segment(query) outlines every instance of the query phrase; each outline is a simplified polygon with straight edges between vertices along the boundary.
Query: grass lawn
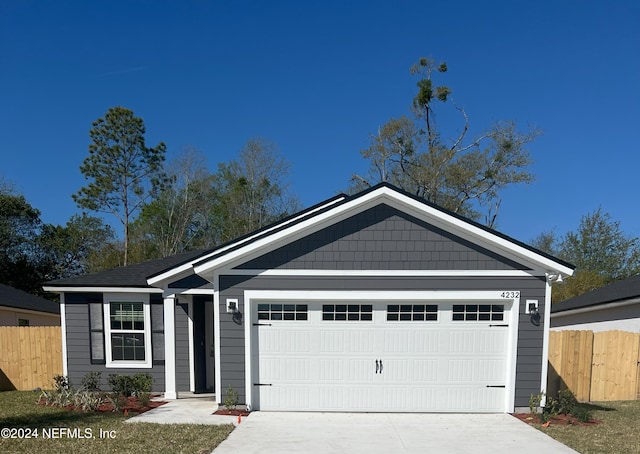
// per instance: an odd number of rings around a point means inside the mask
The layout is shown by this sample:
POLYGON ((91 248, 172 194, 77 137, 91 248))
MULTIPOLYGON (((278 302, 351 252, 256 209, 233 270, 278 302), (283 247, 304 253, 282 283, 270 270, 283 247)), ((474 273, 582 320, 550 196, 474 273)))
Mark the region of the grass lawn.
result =
POLYGON ((224 440, 233 429, 232 424, 222 426, 206 425, 180 424, 171 425, 144 423, 129 424, 124 422, 126 418, 122 414, 112 413, 85 413, 36 405, 40 393, 27 391, 0 392, 0 430, 5 428, 0 439, 0 453, 48 453, 79 452, 85 454, 95 453, 144 452, 181 453, 208 453, 224 440), (38 438, 6 438, 6 428, 37 430, 38 438), (64 434, 59 428, 73 429, 64 434))
POLYGON ((640 454, 640 401, 622 401, 620 402, 611 402, 595 403, 587 406, 593 410, 593 419, 602 420, 601 424, 586 426, 569 425, 565 426, 551 424, 548 428, 544 428, 537 424, 535 426, 540 430, 559 441, 583 454, 605 453, 628 454, 640 454))

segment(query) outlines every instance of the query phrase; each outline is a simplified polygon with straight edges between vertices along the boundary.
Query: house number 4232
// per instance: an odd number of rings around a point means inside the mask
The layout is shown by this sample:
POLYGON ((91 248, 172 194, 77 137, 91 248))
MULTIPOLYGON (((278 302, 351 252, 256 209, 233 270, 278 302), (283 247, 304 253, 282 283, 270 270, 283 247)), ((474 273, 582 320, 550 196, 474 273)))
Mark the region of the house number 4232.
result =
POLYGON ((520 292, 518 291, 504 291, 499 295, 503 298, 506 298, 510 299, 515 298, 519 298, 520 296, 520 292))

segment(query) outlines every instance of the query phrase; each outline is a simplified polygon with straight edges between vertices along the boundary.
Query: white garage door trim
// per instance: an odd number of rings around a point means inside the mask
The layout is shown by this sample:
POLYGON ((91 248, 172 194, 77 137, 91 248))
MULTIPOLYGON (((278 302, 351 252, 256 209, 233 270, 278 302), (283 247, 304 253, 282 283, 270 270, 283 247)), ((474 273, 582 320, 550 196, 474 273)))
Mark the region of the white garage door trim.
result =
POLYGON ((246 401, 249 408, 254 407, 253 382, 252 378, 258 354, 255 348, 253 324, 258 322, 254 318, 254 305, 260 302, 314 301, 312 302, 349 301, 393 302, 398 301, 462 301, 470 303, 488 301, 494 302, 501 301, 510 305, 508 325, 507 347, 504 408, 503 412, 513 412, 515 395, 515 367, 516 363, 520 292, 508 291, 315 291, 272 291, 250 290, 244 292, 245 308, 244 312, 245 322, 245 367, 246 401))

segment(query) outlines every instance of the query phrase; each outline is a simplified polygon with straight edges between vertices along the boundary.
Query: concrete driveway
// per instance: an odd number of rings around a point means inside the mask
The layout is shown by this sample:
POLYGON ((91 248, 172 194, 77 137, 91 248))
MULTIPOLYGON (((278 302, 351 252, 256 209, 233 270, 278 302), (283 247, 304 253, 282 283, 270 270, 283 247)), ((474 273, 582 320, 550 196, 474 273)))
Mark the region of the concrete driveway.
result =
POLYGON ((383 453, 387 454, 410 453, 486 453, 533 454, 548 453, 559 454, 576 452, 508 414, 413 414, 339 413, 307 413, 255 412, 243 420, 223 443, 214 450, 212 454, 291 453, 320 454, 341 453, 383 453))

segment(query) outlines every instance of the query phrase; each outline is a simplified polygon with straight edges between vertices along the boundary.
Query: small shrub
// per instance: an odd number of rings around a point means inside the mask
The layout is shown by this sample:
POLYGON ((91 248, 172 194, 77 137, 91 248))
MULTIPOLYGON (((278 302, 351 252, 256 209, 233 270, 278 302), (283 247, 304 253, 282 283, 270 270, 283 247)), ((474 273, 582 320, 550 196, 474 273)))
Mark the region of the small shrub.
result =
POLYGON ((53 380, 54 380, 55 390, 59 392, 63 390, 68 390, 70 387, 70 382, 68 377, 66 376, 60 375, 56 374, 58 375, 54 375, 53 380))
POLYGON ((152 376, 148 373, 136 373, 131 379, 131 385, 132 395, 138 397, 142 394, 151 392, 153 385, 153 380, 152 376))
POLYGON ((80 390, 75 393, 74 398, 74 405, 79 408, 81 408, 84 412, 95 411, 101 405, 103 400, 103 396, 99 393, 94 392, 85 390, 80 390))
POLYGON ((541 414, 540 418, 542 423, 546 423, 551 419, 559 414, 558 410, 559 406, 558 401, 552 397, 548 397, 545 406, 541 414))
POLYGON ((132 396, 133 391, 133 380, 131 376, 125 375, 114 374, 110 374, 108 378, 108 383, 110 386, 113 393, 126 397, 132 396))
POLYGON ((542 399, 545 393, 541 392, 536 395, 532 394, 531 395, 529 399, 529 405, 530 411, 533 415, 534 414, 538 413, 542 399))
POLYGON ((126 397, 133 396, 139 397, 140 394, 151 392, 153 384, 153 377, 148 373, 137 373, 132 376, 128 375, 110 374, 108 380, 108 384, 110 385, 112 392, 126 397))
POLYGON ((573 409, 571 413, 573 416, 581 422, 588 422, 591 420, 592 416, 592 411, 587 408, 586 407, 577 405, 573 409))
POLYGON ((84 375, 81 381, 82 388, 87 391, 94 392, 100 391, 100 385, 101 373, 96 371, 91 371, 84 375))
POLYGON ((230 384, 225 394, 224 405, 227 410, 230 410, 235 409, 238 404, 238 394, 233 388, 231 384, 230 384))
POLYGON ((558 409, 559 413, 564 414, 571 414, 575 411, 573 410, 578 406, 578 402, 575 396, 570 389, 565 389, 558 392, 558 409))
POLYGON ((147 392, 140 392, 137 397, 138 397, 139 400, 141 405, 145 407, 148 406, 149 403, 151 398, 151 394, 147 392))
POLYGON ((115 392, 107 396, 107 400, 113 405, 113 412, 119 412, 123 411, 128 401, 126 396, 115 392))
POLYGON ((53 392, 52 405, 61 407, 65 407, 70 405, 74 405, 75 400, 74 399, 74 393, 72 389, 60 389, 62 390, 53 392))
POLYGON ((50 391, 42 390, 39 398, 38 403, 41 402, 49 406, 54 405, 55 398, 54 396, 56 392, 54 391, 50 391))

